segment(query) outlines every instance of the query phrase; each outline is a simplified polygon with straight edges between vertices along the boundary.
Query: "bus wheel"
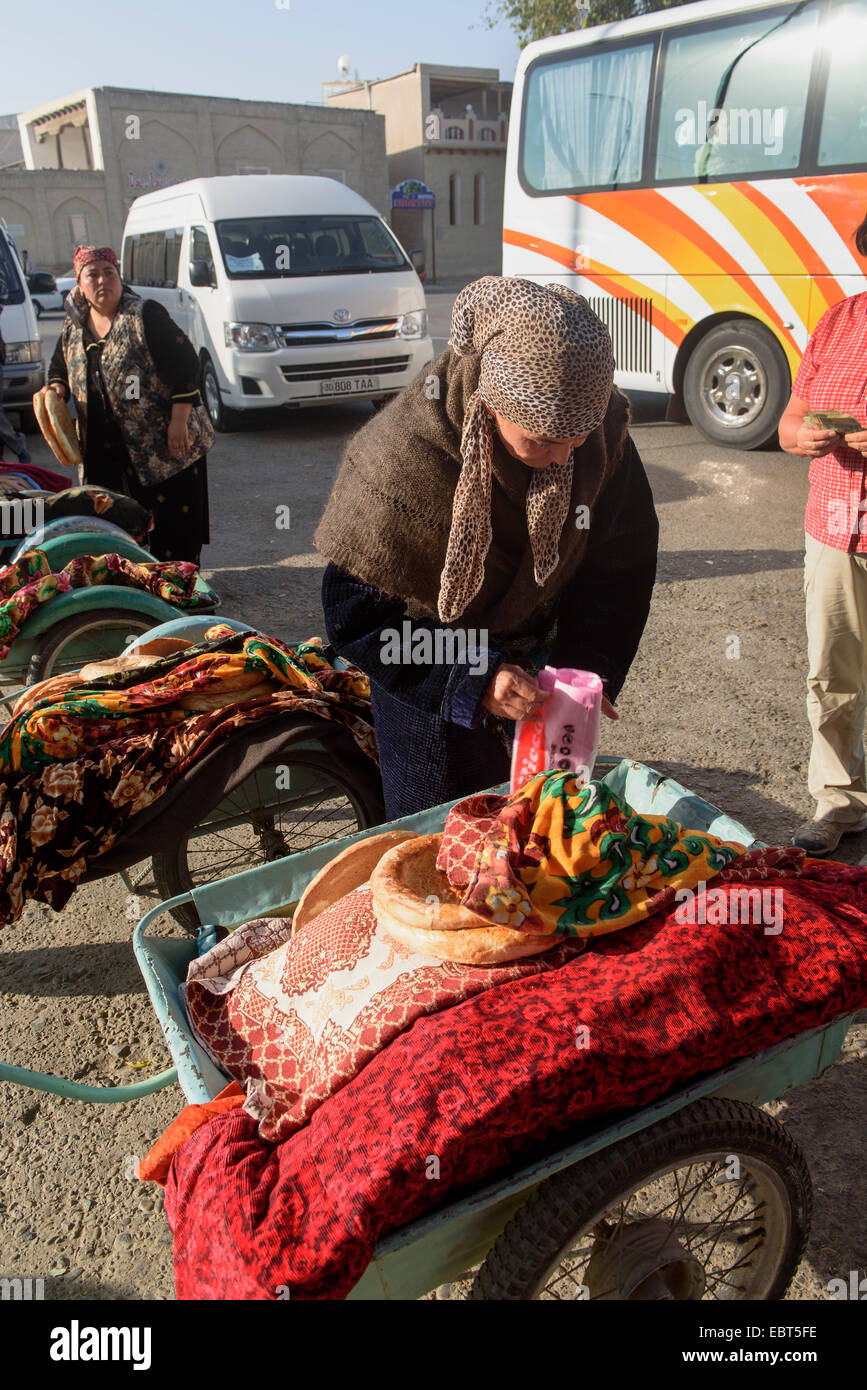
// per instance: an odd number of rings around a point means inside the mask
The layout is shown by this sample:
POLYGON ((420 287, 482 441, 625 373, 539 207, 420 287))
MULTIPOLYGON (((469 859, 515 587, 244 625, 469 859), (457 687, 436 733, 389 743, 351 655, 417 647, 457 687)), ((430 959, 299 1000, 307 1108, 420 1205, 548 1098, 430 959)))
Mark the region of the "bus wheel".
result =
POLYGON ((790 389, 790 375, 787 360, 776 339, 761 325, 747 319, 733 319, 712 330, 698 342, 688 362, 684 379, 684 403, 690 420, 707 439, 737 449, 761 449, 776 438, 779 419, 787 403, 790 389))

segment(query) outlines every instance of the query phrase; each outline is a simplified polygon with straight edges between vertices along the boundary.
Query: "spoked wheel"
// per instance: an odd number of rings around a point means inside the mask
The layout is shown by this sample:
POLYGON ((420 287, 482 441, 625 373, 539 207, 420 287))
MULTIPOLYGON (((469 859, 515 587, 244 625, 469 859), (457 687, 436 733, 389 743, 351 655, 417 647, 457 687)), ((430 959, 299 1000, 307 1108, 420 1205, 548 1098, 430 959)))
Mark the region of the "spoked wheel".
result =
POLYGON ((130 640, 151 629, 154 624, 153 618, 121 609, 108 609, 100 611, 93 610, 68 618, 46 631, 37 641, 27 670, 27 683, 32 684, 55 675, 76 671, 88 663, 109 659, 118 656, 130 640))
POLYGON ((500 1234, 475 1278, 471 1298, 487 1300, 612 1300, 629 1301, 772 1300, 782 1297, 799 1263, 810 1230, 812 1190, 805 1157, 781 1124, 762 1111, 741 1102, 707 1098, 561 1172, 540 1186, 500 1234))
MULTIPOLYGON (((384 815, 379 793, 373 790, 375 770, 323 752, 287 749, 280 759, 261 766, 209 815, 182 837, 171 851, 153 856, 154 879, 164 900, 200 886, 319 845, 380 823, 384 815)), ((172 910, 177 921, 188 931, 195 933, 201 924, 195 907, 185 904, 172 910)))

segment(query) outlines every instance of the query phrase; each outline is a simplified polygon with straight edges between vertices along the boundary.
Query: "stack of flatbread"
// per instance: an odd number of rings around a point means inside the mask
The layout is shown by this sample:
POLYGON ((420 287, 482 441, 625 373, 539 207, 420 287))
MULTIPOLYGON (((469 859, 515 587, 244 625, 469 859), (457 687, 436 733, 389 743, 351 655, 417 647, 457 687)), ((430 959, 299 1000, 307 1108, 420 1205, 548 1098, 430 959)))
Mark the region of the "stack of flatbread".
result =
POLYGON ((489 965, 538 954, 558 944, 562 939, 555 934, 535 934, 495 925, 460 905, 460 894, 436 866, 442 834, 420 836, 397 831, 369 837, 341 853, 320 871, 307 887, 293 916, 293 935, 342 896, 369 882, 377 923, 387 935, 416 952, 466 964, 489 965))

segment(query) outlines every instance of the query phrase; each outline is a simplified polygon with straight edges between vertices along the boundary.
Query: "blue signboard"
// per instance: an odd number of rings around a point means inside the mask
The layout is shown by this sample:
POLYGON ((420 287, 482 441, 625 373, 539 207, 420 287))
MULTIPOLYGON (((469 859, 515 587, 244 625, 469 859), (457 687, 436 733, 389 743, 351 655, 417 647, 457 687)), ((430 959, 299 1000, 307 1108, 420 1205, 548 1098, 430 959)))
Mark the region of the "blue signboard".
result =
POLYGON ((391 210, 432 210, 435 206, 435 192, 422 182, 414 179, 407 179, 391 190, 391 210))

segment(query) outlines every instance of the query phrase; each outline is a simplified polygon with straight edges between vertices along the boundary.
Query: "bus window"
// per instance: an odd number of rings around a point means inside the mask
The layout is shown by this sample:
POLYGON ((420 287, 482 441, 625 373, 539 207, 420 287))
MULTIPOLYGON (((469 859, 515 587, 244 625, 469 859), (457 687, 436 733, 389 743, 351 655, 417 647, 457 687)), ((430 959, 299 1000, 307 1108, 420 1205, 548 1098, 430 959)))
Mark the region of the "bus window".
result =
POLYGON ((867 157, 867 0, 844 0, 835 7, 825 31, 825 41, 829 51, 829 64, 824 111, 819 144, 818 163, 820 167, 855 164, 862 165, 867 157))
POLYGON ((749 22, 743 16, 684 34, 673 34, 666 46, 660 94, 656 178, 687 180, 760 175, 798 168, 812 60, 817 44, 818 5, 786 13, 772 12, 749 22))
POLYGON ((637 182, 641 179, 646 120, 654 47, 653 41, 582 56, 568 55, 563 60, 541 62, 530 69, 527 80, 523 148, 523 176, 529 189, 540 193, 602 187, 610 188, 637 182))

